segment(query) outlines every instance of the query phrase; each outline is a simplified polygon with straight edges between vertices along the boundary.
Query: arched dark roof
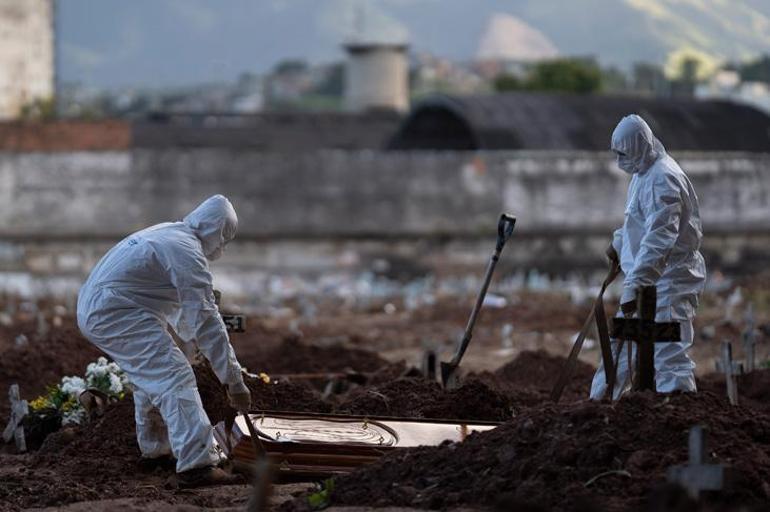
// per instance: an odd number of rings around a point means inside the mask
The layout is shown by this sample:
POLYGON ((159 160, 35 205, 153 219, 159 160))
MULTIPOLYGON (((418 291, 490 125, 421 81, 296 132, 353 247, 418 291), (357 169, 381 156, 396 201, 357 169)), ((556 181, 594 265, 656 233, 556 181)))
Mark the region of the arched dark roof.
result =
POLYGON ((390 142, 389 149, 444 149, 469 150, 482 149, 607 150, 613 128, 623 116, 632 113, 641 115, 668 149, 681 150, 770 152, 770 116, 751 107, 726 101, 703 101, 680 99, 660 99, 626 96, 578 95, 516 92, 512 93, 469 96, 434 95, 416 104, 390 142))

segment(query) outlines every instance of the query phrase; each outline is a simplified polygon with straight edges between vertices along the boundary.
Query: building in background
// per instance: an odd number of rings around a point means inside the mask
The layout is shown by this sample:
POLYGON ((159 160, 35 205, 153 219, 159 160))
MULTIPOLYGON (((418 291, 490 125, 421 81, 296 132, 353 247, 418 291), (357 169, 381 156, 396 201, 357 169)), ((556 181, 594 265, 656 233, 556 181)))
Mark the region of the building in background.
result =
POLYGON ((355 112, 361 112, 369 110, 391 110, 402 112, 409 108, 409 77, 407 52, 408 44, 399 42, 388 43, 380 42, 351 42, 345 45, 348 55, 345 88, 345 103, 348 110, 355 112))
POLYGON ((742 81, 739 73, 735 70, 723 69, 716 73, 709 81, 697 85, 695 89, 695 97, 702 99, 721 99, 751 105, 770 114, 770 84, 760 81, 742 81))
POLYGON ((6 120, 20 117, 31 109, 40 109, 42 104, 52 101, 54 94, 55 65, 54 58, 54 11, 53 0, 0 0, 0 119, 6 120))

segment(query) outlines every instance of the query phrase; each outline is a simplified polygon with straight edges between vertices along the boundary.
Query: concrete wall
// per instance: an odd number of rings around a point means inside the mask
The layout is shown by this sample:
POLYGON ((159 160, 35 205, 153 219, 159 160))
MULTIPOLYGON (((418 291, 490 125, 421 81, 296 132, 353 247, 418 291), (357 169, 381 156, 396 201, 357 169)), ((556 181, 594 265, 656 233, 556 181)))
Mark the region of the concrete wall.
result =
MULTIPOLYGON (((518 216, 516 235, 508 254, 510 265, 559 273, 602 265, 601 256, 612 230, 621 223, 628 177, 614 167, 605 153, 504 152, 474 153, 324 152, 290 155, 216 149, 56 153, 0 153, 0 270, 38 274, 84 274, 110 244, 128 233, 153 223, 180 218, 208 195, 219 192, 230 196, 240 216, 238 242, 222 262, 227 268, 323 272, 329 268, 348 269, 388 257, 419 268, 477 268, 490 250, 499 213, 506 210, 518 216)), ((770 259, 770 155, 746 154, 676 154, 698 191, 706 236, 704 248, 712 267, 721 266, 734 270, 763 268, 770 259)))

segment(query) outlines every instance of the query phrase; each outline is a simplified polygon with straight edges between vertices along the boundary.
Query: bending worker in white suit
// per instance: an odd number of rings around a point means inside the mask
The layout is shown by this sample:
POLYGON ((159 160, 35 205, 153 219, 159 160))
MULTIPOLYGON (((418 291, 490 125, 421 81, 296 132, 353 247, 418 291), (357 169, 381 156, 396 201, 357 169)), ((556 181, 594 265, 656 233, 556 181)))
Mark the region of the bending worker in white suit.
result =
POLYGON ((127 237, 110 250, 95 267, 79 293, 77 309, 79 328, 88 339, 112 358, 127 375, 134 389, 136 428, 139 447, 144 459, 176 458, 179 485, 194 486, 234 482, 233 477, 217 467, 219 457, 213 446, 212 428, 203 408, 192 368, 167 331, 169 324, 184 342, 195 342, 202 353, 210 362, 219 380, 227 385, 231 405, 242 412, 250 408, 250 395, 214 299, 209 262, 218 258, 228 242, 234 238, 237 227, 237 216, 231 204, 224 196, 216 195, 206 200, 180 222, 171 222, 152 226, 127 237), (149 414, 153 408, 158 409, 165 425, 160 424, 156 414, 149 414))
MULTIPOLYGON (((656 387, 658 392, 695 391, 694 364, 687 352, 693 341, 693 320, 698 303, 698 297, 704 286, 706 271, 704 261, 699 251, 702 235, 697 196, 688 178, 674 159, 669 156, 646 122, 637 115, 629 115, 622 119, 612 134, 611 149, 616 154, 618 166, 632 176, 628 191, 623 228, 616 230, 607 254, 610 259, 619 263, 625 276, 621 301, 621 313, 628 318, 636 313, 637 290, 643 286, 654 285, 658 288, 656 322, 678 321, 681 325, 681 342, 655 344, 656 387)), ((625 352, 619 356, 617 379, 612 397, 617 398, 630 388, 628 358, 625 352)), ((594 376, 590 395, 592 399, 602 399, 607 389, 602 365, 594 376)), ((617 355, 618 341, 612 340, 613 353, 617 355)), ((635 345, 632 358, 636 357, 635 345)))

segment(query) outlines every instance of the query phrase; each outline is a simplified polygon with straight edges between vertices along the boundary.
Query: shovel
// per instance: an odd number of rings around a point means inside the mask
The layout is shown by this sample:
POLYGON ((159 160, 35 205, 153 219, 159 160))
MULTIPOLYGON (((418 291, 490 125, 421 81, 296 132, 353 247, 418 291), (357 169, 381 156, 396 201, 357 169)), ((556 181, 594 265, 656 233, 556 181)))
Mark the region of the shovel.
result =
POLYGON ((516 220, 514 216, 506 214, 501 214, 498 224, 498 234, 495 250, 488 264, 485 277, 467 325, 462 339, 455 354, 450 362, 442 362, 440 366, 442 382, 445 388, 455 388, 457 383, 456 371, 471 340, 473 330, 476 320, 481 308, 496 265, 499 259, 503 248, 508 239, 512 236, 516 220))

